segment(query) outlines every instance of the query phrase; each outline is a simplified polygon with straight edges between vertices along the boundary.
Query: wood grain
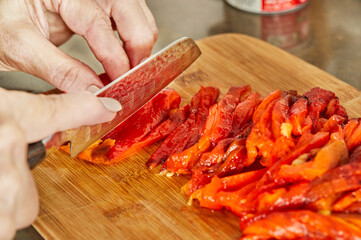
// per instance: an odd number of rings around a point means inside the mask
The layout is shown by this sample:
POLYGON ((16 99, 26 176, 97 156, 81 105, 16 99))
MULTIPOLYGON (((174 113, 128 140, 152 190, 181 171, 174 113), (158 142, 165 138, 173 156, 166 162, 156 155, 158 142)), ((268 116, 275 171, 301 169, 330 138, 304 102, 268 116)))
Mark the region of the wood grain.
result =
MULTIPOLYGON (((181 193, 181 188, 187 181, 186 177, 176 176, 170 178, 159 175, 159 168, 149 171, 144 164, 154 150, 155 146, 143 150, 116 165, 110 166, 97 166, 76 159, 72 161, 65 152, 58 151, 49 157, 33 171, 40 195, 40 212, 34 226, 45 239, 237 239, 241 236, 237 217, 226 211, 213 212, 206 209, 199 208, 196 204, 192 207, 186 207, 187 198, 181 193)), ((360 91, 315 67, 287 53, 264 42, 247 36, 236 34, 223 34, 197 41, 203 55, 170 86, 175 89, 182 95, 184 104, 199 90, 200 86, 218 86, 223 94, 232 86, 241 86, 247 84, 264 96, 277 89, 296 90, 301 93, 313 87, 318 86, 335 92, 352 117, 360 116, 361 96, 360 91)))

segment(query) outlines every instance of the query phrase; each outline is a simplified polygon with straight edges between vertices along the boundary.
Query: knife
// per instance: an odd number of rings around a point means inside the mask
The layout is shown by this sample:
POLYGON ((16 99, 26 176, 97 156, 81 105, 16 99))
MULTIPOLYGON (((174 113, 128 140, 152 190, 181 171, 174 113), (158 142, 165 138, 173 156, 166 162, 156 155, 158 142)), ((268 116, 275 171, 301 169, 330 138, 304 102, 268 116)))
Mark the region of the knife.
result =
POLYGON ((34 143, 28 144, 28 159, 29 167, 32 169, 46 157, 56 150, 65 143, 70 142, 70 157, 72 158, 76 156, 99 139, 115 128, 143 106, 167 86, 196 60, 200 56, 201 52, 193 39, 184 37, 177 40, 110 83, 95 93, 96 96, 113 98, 119 101, 123 107, 116 115, 114 119, 108 122, 91 126, 86 126, 57 133, 41 141, 34 143))

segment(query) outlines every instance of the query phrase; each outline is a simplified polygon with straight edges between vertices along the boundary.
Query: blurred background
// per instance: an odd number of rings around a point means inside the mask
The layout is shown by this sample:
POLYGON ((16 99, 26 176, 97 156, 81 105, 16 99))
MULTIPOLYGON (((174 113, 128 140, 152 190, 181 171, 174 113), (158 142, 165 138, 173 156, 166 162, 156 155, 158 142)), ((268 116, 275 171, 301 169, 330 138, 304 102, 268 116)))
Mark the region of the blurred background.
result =
MULTIPOLYGON (((152 52, 156 52, 178 38, 185 36, 198 40, 212 35, 232 32, 246 34, 261 39, 286 51, 327 72, 361 90, 361 0, 310 0, 306 6, 296 11, 285 14, 271 15, 262 15, 245 12, 228 5, 224 0, 147 0, 148 5, 154 15, 159 31, 159 38, 152 52)), ((35 77, 19 72, 0 72, 0 86, 9 89, 23 90, 37 93, 46 91, 54 88, 49 84, 35 77)), ((86 63, 98 73, 104 72, 102 68, 93 55, 84 40, 78 36, 73 36, 69 41, 60 47, 66 53, 86 63)), ((16 239, 42 239, 31 226, 30 228, 18 232, 16 239)))

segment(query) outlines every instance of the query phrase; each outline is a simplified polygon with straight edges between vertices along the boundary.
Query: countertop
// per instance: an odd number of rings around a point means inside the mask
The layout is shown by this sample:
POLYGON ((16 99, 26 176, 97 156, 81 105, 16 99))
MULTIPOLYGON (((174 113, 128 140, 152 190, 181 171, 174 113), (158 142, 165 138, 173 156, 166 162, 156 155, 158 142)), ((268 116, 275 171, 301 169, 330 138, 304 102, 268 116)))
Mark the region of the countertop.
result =
MULTIPOLYGON (((159 38, 152 52, 156 52, 181 36, 187 36, 197 40, 212 35, 231 32, 244 34, 259 38, 285 50, 294 55, 310 63, 361 90, 361 0, 312 0, 303 8, 294 12, 278 15, 260 15, 245 12, 232 7, 222 0, 147 0, 148 5, 153 13, 159 30, 159 38)), ((41 80, 27 74, 16 72, 1 72, 0 77, 0 87, 22 90, 39 93, 54 88, 41 80)), ((77 36, 73 36, 69 41, 60 47, 66 53, 83 61, 99 73, 104 71, 90 51, 84 40, 77 36)), ((15 239, 42 239, 32 227, 19 231, 15 239)))

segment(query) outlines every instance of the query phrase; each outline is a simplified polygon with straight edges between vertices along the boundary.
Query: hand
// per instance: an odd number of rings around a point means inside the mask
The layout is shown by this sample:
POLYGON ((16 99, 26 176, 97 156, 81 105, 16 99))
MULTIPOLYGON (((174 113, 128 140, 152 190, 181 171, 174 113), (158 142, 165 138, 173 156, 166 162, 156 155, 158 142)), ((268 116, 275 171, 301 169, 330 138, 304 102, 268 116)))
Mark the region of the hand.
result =
POLYGON ((25 0, 0 0, 0 70, 6 71, 19 70, 34 75, 47 81, 63 91, 69 92, 87 89, 91 84, 102 88, 102 84, 94 71, 87 65, 67 55, 56 47, 70 38, 74 32, 84 37, 95 56, 102 64, 110 78, 114 79, 121 75, 150 55, 158 34, 154 19, 144 0, 25 0), (115 26, 123 43, 123 46, 114 33, 110 17, 114 20, 115 26))
POLYGON ((39 140, 55 132, 77 127, 84 125, 91 125, 111 120, 120 109, 120 105, 116 100, 108 98, 98 98, 88 92, 84 92, 55 95, 36 95, 22 92, 12 91, 7 91, 0 88, 0 202, 0 239, 12 239, 17 229, 23 228, 31 224, 34 220, 38 212, 39 203, 35 185, 27 163, 27 143, 34 142, 39 140))
POLYGON ((15 234, 16 230, 29 226, 35 219, 37 215, 39 206, 37 193, 35 185, 26 160, 26 150, 27 146, 24 135, 21 129, 13 120, 3 117, 0 121, 0 205, 0 240, 13 239, 15 234))

